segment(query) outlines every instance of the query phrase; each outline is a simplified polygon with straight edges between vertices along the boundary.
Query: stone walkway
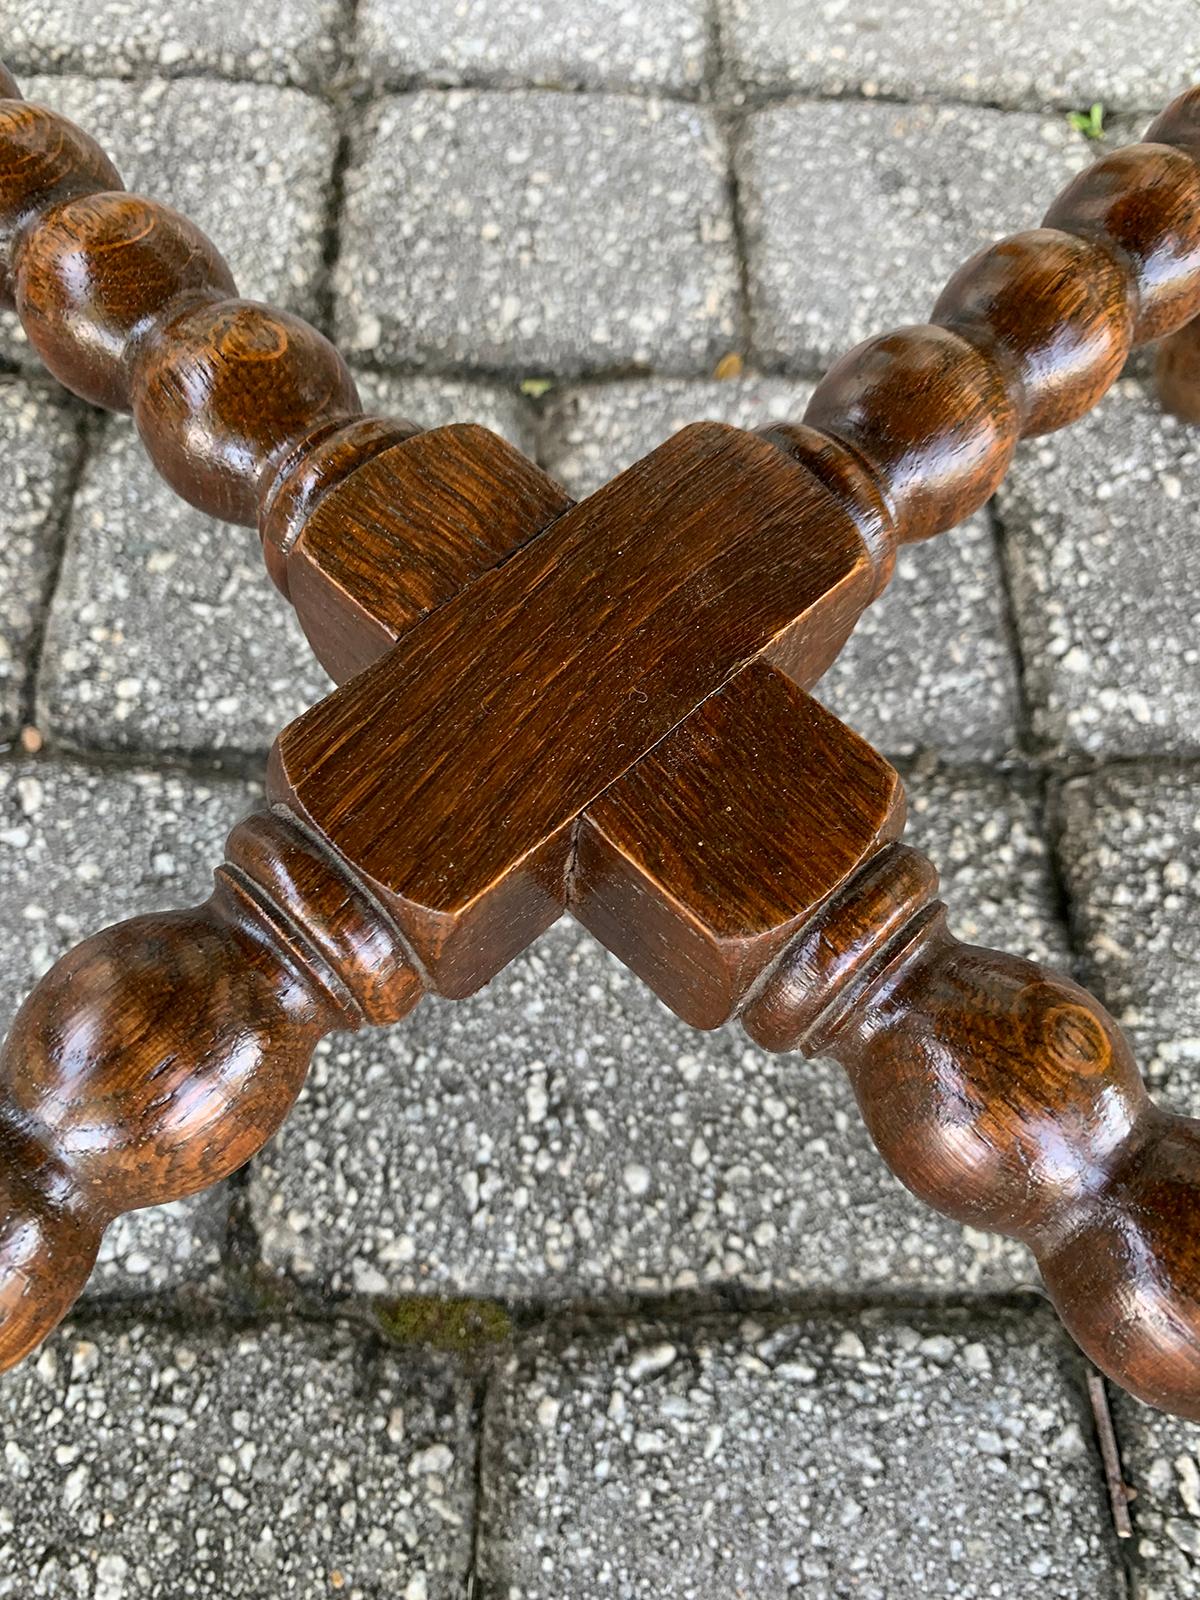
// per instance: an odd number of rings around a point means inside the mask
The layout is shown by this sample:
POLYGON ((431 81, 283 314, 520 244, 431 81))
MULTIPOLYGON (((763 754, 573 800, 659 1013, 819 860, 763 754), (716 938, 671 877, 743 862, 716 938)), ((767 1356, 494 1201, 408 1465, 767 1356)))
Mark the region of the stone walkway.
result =
MULTIPOLYGON (((1 1383, 0 1596, 619 1600, 842 1600, 1180 1600, 1200 1595, 1200 1432, 1112 1396, 1135 1534, 1116 1537, 1082 1362, 1045 1308, 1026 1252, 930 1217, 880 1167, 835 1069, 762 1054, 734 1030, 692 1035, 577 929, 563 923, 473 1002, 424 1004, 404 1027, 323 1047, 292 1121, 248 1171, 210 1196, 121 1221, 71 1326, 1 1383)), ((992 236, 1033 224, 1056 189, 1095 153, 1066 113, 1103 100, 1107 141, 1127 140, 1184 81, 1200 32, 1193 0, 950 4, 950 0, 591 0, 278 0, 273 6, 13 0, 0 46, 29 94, 76 116, 110 151, 129 184, 173 202, 215 235, 245 290, 315 316, 352 356, 367 402, 434 424, 475 418, 503 432, 584 493, 688 420, 795 417, 825 363, 863 334, 924 315, 951 268, 992 236)), ((1106 996, 1165 1102, 1200 1112, 1200 586, 1192 543, 1200 502, 1199 437, 1156 413, 1140 359, 1096 413, 1071 431, 1026 446, 994 504, 953 535, 913 550, 820 692, 910 778, 914 837, 939 860, 958 932, 1067 964, 1106 996)), ((274 731, 327 688, 243 531, 216 525, 177 502, 147 467, 127 420, 97 416, 55 390, 7 317, 0 340, 0 1025, 57 953, 104 922, 201 897, 226 829, 249 803, 274 731)))

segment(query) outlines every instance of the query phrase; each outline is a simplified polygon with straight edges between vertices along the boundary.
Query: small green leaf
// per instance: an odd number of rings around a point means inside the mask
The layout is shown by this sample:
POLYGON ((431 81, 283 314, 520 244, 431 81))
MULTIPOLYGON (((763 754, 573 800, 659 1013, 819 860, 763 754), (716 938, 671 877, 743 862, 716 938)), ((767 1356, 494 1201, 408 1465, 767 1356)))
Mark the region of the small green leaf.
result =
POLYGON ((519 387, 522 394, 533 399, 540 399, 554 387, 554 379, 547 377, 530 377, 521 381, 519 387))
POLYGON ((1089 139, 1098 140, 1103 136, 1103 127, 1104 109, 1102 103, 1098 102, 1092 104, 1087 112, 1073 112, 1069 114, 1068 120, 1073 129, 1089 139))

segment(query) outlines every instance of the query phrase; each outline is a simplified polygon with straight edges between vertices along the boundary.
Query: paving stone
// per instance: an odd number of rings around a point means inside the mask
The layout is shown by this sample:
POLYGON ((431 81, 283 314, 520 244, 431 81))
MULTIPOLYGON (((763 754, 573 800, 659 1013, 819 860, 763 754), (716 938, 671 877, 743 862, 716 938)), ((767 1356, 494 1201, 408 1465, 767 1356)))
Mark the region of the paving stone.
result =
POLYGON ((714 420, 745 428, 757 428, 775 421, 800 420, 812 391, 812 384, 785 378, 751 376, 721 381, 657 380, 642 379, 564 388, 550 395, 542 425, 541 458, 545 467, 579 499, 590 494, 684 427, 701 420, 714 420))
MULTIPOLYGON (((341 1293, 451 1292, 547 1303, 732 1286, 758 1291, 1012 1288, 1035 1277, 1025 1250, 929 1215, 886 1173, 866 1138, 847 1084, 833 1065, 764 1054, 733 1027, 702 1035, 687 1029, 575 925, 563 922, 469 1002, 426 1001, 402 1027, 338 1040, 319 1051, 308 1083, 288 1123, 252 1167, 249 1201, 267 1263, 305 1283, 341 1293)), ((940 861, 959 932, 1037 955, 1061 957, 1034 805, 1016 785, 932 775, 916 784, 911 833, 940 861)))
MULTIPOLYGON (((1017 745, 1018 693, 1004 583, 993 531, 982 513, 951 534, 901 551, 890 590, 863 616, 851 640, 818 688, 817 696, 866 737, 894 756, 933 748, 953 759, 974 760, 1003 756, 1017 745)), ((550 403, 543 430, 542 457, 548 469, 577 495, 590 493, 684 425, 706 417, 749 428, 802 415, 813 386, 801 381, 765 376, 723 382, 635 381, 566 389, 550 403)))
POLYGON ((1180 43, 1195 35, 1195 13, 1188 0, 1161 0, 1151 11, 1114 0, 1094 0, 1084 8, 1062 0, 1023 0, 1019 5, 987 4, 964 6, 951 0, 829 0, 799 8, 789 0, 721 0, 726 45, 737 77, 758 88, 814 90, 833 95, 857 93, 903 99, 942 98, 1031 107, 1083 108, 1100 99, 1107 107, 1155 108, 1189 85, 1189 65, 1180 43))
POLYGON ((1110 1392, 1121 1451, 1124 1479, 1138 1493, 1129 1510, 1134 1528, 1133 1565, 1138 1600, 1196 1600, 1200 1595, 1200 1426, 1150 1409, 1112 1386, 1110 1392))
POLYGON ((330 690, 329 680, 315 660, 290 608, 269 582, 254 531, 217 522, 183 503, 155 472, 129 422, 115 418, 87 466, 71 512, 65 557, 47 631, 38 698, 40 723, 55 739, 82 748, 152 752, 225 753, 266 751, 282 726, 330 690))
POLYGON ((335 275, 339 339, 348 350, 378 365, 558 374, 635 365, 670 370, 710 370, 735 337, 738 275, 722 153, 712 115, 696 106, 620 96, 455 91, 386 98, 372 112, 347 174, 342 253, 335 275))
POLYGON ((1062 118, 964 107, 816 102, 771 106, 748 115, 737 159, 745 221, 754 348, 764 363, 815 371, 864 338, 902 324, 926 321, 944 284, 963 261, 995 237, 1036 225, 1056 191, 1092 157, 1088 146, 1062 118))
POLYGON ((14 737, 18 727, 41 613, 58 556, 60 505, 81 447, 78 417, 47 388, 11 378, 0 378, 0 505, 3 509, 3 533, 0 537, 0 744, 14 737))
POLYGON ((1035 731, 1054 754, 1142 756, 1157 753, 1195 754, 1200 748, 1196 703, 1200 594, 1193 553, 1195 520, 1200 503, 1200 451, 1194 430, 1161 412, 1151 395, 1135 382, 1123 379, 1094 412, 1065 432, 1023 445, 997 501, 1010 553, 1016 614, 1025 657, 1025 678, 1035 731))
POLYGON ((0 1469, 0 1596, 86 1596, 93 1600, 133 1600, 134 1596, 238 1597, 342 1595, 353 1600, 391 1594, 398 1600, 458 1600, 465 1590, 472 1535, 475 1448, 472 1391, 448 1366, 357 1343, 345 1329, 299 1325, 247 1329, 105 1323, 69 1326, 5 1380, 5 1447, 0 1469))
POLYGON ((1077 928, 1087 959, 1089 978, 1128 1033, 1142 1071, 1171 1104, 1190 1115, 1200 1115, 1200 776, 1189 771, 1115 768, 1065 784, 1062 799, 1062 862, 1077 928))
POLYGON ((205 75, 279 83, 299 82, 316 87, 325 82, 337 60, 339 23, 344 11, 338 0, 277 0, 268 8, 247 7, 238 0, 209 0, 199 5, 129 4, 127 0, 92 0, 86 7, 75 0, 11 0, 5 11, 5 60, 19 77, 43 70, 123 77, 205 75))
POLYGON ((604 1592, 635 1600, 706 1600, 801 1593, 814 1600, 924 1595, 931 1600, 1118 1600, 1125 1592, 1072 1353, 1047 1314, 1030 1312, 994 1320, 879 1313, 791 1322, 632 1327, 616 1334, 579 1335, 563 1348, 535 1342, 517 1354, 489 1397, 484 1446, 480 1566, 489 1592, 516 1600, 580 1600, 604 1592))
POLYGON ((360 371, 355 375, 363 408, 387 415, 408 418, 427 430, 461 422, 476 422, 493 430, 532 456, 537 448, 533 406, 512 387, 453 378, 416 376, 406 377, 371 371, 360 371))
MULTIPOLYGON (((65 558, 47 632, 39 699, 42 722, 56 738, 78 747, 152 752, 265 753, 281 727, 330 690, 329 680, 316 661, 290 608, 268 579, 254 532, 218 522, 182 502, 157 475, 127 420, 112 419, 86 468, 71 514, 65 558)), ((429 379, 389 380, 369 374, 359 379, 363 406, 412 417, 426 426, 477 419, 532 451, 532 427, 517 397, 492 386, 429 379)))
MULTIPOLYGON (((101 927, 139 913, 192 904, 204 898, 227 831, 248 806, 251 788, 241 782, 202 782, 182 774, 94 770, 72 761, 23 759, 0 762, 0 1040, 5 1036, 22 997, 63 952, 101 927)), ((129 1214, 109 1229, 89 1292, 125 1295, 162 1290, 207 1276, 218 1260, 228 1217, 229 1192, 223 1186, 185 1201, 129 1214)))
POLYGON ((932 750, 949 760, 994 760, 1012 754, 1019 742, 1019 694, 1005 588, 994 531, 986 514, 978 514, 945 536, 900 550, 891 586, 864 615, 849 642, 816 689, 816 696, 879 748, 894 757, 932 750))
MULTIPOLYGON (((109 153, 127 188, 169 203, 211 236, 228 260, 242 294, 309 315, 315 310, 322 272, 327 203, 337 139, 332 112, 318 100, 291 89, 191 79, 134 83, 117 78, 29 77, 22 85, 26 98, 42 102, 78 122, 109 153)), ((0 356, 37 365, 12 311, 0 313, 0 356)))
POLYGON ((366 0, 358 14, 359 59, 374 79, 403 86, 416 79, 444 84, 530 85, 592 89, 656 88, 677 93, 695 92, 704 78, 708 25, 703 0, 596 0, 585 8, 559 0, 522 0, 500 8, 486 0, 428 0, 418 8, 399 0, 366 0))

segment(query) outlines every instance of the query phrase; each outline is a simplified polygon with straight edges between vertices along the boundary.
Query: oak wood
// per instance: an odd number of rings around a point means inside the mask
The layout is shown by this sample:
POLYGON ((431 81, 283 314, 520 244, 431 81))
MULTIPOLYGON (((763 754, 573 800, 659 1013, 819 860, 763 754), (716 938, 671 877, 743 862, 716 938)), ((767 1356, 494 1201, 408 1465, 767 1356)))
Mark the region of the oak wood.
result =
POLYGON ((21 1011, 0 1063, 0 1363, 15 1360, 60 1316, 85 1276, 108 1217, 213 1182, 262 1145, 296 1094, 314 1041, 328 1028, 394 1021, 429 987, 460 995, 484 980, 568 906, 687 1018, 708 1027, 736 1014, 765 1046, 831 1055, 847 1068, 870 1130, 901 1180, 948 1214, 1028 1240, 1067 1324, 1094 1359, 1145 1399, 1200 1417, 1200 1258, 1194 1226, 1200 1131, 1152 1107, 1114 1023, 1082 989, 1032 963, 958 944, 946 931, 931 863, 899 842, 903 795, 891 767, 805 695, 892 570, 896 546, 946 530, 988 498, 1022 436, 1063 426, 1097 402, 1136 343, 1159 338, 1165 400, 1186 415, 1200 412, 1200 90, 1174 101, 1138 147, 1107 154, 1053 203, 1042 227, 989 246, 953 276, 926 325, 888 332, 852 350, 819 385, 805 419, 749 435, 713 424, 688 428, 582 506, 491 433, 362 416, 351 377, 329 341, 293 316, 240 300, 218 250, 168 206, 126 194, 103 153, 65 118, 23 102, 0 75, 0 282, 50 369, 95 403, 130 408, 158 469, 197 506, 259 527, 268 566, 343 688, 280 735, 270 776, 274 807, 235 829, 210 902, 99 934, 51 970, 21 1011))
POLYGON ((694 424, 406 632, 388 655, 284 730, 272 755, 268 789, 346 856, 396 918, 437 992, 458 997, 478 988, 561 913, 574 820, 579 812, 740 667, 766 652, 801 681, 813 681, 836 654, 873 589, 873 573, 853 523, 814 477, 764 440, 716 423, 694 424))
POLYGON ((573 504, 564 490, 500 437, 477 425, 458 425, 416 435, 378 453, 348 476, 307 515, 286 558, 287 591, 316 654, 336 681, 347 679, 382 656, 415 621, 459 593, 560 516, 573 504))
POLYGON ((925 1202, 957 1221, 1024 1240, 1034 1250, 1047 1289, 1068 1329, 1099 1367, 1148 1403, 1200 1418, 1200 1261, 1195 1222, 1200 1195, 1200 1123, 1153 1107, 1117 1025, 1088 992, 1039 964, 961 943, 948 933, 931 863, 907 846, 893 844, 874 856, 792 942, 743 1015, 749 1033, 767 1047, 830 1056, 846 1068, 871 1136, 894 1173, 925 1202))
POLYGON ((898 775, 882 757, 773 666, 761 661, 745 669, 709 698, 601 795, 581 818, 571 866, 571 913, 690 1024, 712 1029, 737 1013, 749 989, 818 908, 877 848, 903 830, 906 804, 898 775))
POLYGON ((21 1007, 0 1057, 0 1202, 0 1363, 17 1361, 62 1317, 88 1277, 104 1225, 121 1212, 184 1197, 231 1174, 262 1146, 283 1120, 302 1085, 314 1044, 331 1029, 397 1021, 417 1002, 422 988, 397 931, 346 866, 283 814, 253 816, 233 830, 211 899, 193 910, 139 917, 92 936, 55 965, 21 1007))
POLYGON ((1165 408, 1186 421, 1200 424, 1200 318, 1187 325, 1163 342, 1159 350, 1156 365, 1156 376, 1160 397, 1165 408))

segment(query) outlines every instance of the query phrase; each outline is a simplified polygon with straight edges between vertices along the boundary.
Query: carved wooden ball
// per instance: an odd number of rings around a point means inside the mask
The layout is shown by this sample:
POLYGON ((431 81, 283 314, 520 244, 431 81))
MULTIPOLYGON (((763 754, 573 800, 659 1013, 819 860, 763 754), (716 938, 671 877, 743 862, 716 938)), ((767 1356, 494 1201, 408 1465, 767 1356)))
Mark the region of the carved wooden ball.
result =
POLYGON ((1144 136, 1144 141, 1166 144, 1190 151, 1200 159, 1200 85, 1196 85, 1177 96, 1151 123, 1144 136))
POLYGON ((101 1217, 183 1196, 227 1176, 255 1152, 278 1124, 301 1086, 311 1051, 329 1019, 307 988, 270 951, 249 949, 207 907, 190 911, 137 918, 89 938, 50 970, 20 1009, 4 1054, 4 1076, 10 1108, 34 1119, 42 1141, 61 1164, 88 1208, 101 1217))
POLYGON ((291 443, 324 419, 358 414, 361 410, 352 376, 334 346, 314 328, 294 315, 246 300, 227 300, 189 308, 157 330, 138 362, 133 389, 133 413, 138 430, 157 469, 182 497, 215 517, 251 526, 256 524, 260 478, 291 443))
POLYGON ((1139 344, 1159 339, 1200 313, 1200 168, 1187 153, 1163 145, 1139 143, 1108 153, 1078 176, 1058 196, 1045 215, 1045 226, 1073 233, 1110 252, 1114 262, 1128 274, 1134 313, 1133 342, 1139 344))
POLYGON ((982 250, 955 272, 934 306, 933 320, 959 332, 1014 376, 1021 435, 1041 434, 1067 425, 1091 409, 1121 371, 1132 345, 1133 325, 1126 274, 1113 260, 1076 236, 1044 228, 1012 236, 982 250))
POLYGON ((1002 480, 1016 444, 1020 420, 999 368, 964 338, 943 326, 926 325, 903 328, 863 342, 836 363, 818 386, 805 413, 805 422, 851 445, 874 470, 890 503, 900 543, 921 541, 957 524, 986 502, 1002 480))
POLYGON ((5 1134, 0 1134, 0 1352, 5 1366, 13 1364, 34 1348, 66 1313, 83 1288, 94 1265, 102 1234, 102 1222, 85 1210, 74 1196, 58 1204, 37 1183, 43 1172, 26 1151, 14 1150, 5 1134))
POLYGON ((49 370, 69 388, 91 402, 115 410, 129 410, 133 364, 140 338, 181 301, 226 299, 236 293, 233 275, 217 249, 197 227, 164 204, 126 193, 109 191, 80 197, 54 206, 21 240, 15 258, 16 307, 33 346, 49 370))
POLYGON ((1095 1000, 1080 988, 1026 961, 959 943, 938 926, 928 934, 898 983, 870 1009, 869 1038, 857 1031, 862 1013, 853 1013, 827 1047, 846 1066, 872 1137, 901 1181, 938 1210, 972 1226, 1029 1237, 1060 1222, 1065 1213, 1094 1187, 1112 1152, 1149 1110, 1145 1090, 1124 1040, 1095 1000))
POLYGON ((119 174, 96 142, 68 119, 45 108, 19 100, 0 100, 0 304, 13 305, 10 260, 13 246, 20 230, 54 202, 102 190, 118 190, 123 187, 119 174))
POLYGON ((1196 1220, 1200 1213, 1200 1122, 1148 1109, 1124 1150, 1115 1154, 1106 1183, 1065 1222, 1052 1244, 1037 1251, 1046 1288, 1073 1336, 1094 1363, 1145 1402, 1200 1421, 1200 1254, 1196 1242, 1196 1220))

